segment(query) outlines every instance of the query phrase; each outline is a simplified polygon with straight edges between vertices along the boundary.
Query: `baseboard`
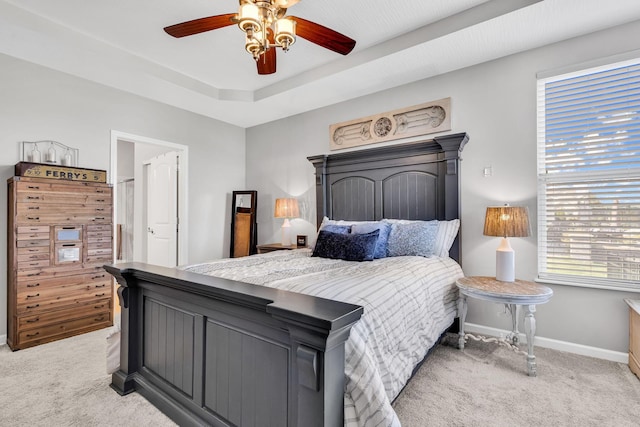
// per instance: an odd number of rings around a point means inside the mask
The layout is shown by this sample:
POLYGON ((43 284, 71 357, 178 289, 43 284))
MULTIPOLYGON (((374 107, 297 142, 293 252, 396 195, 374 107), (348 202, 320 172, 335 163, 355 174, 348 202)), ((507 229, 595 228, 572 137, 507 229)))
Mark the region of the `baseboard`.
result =
MULTIPOLYGON (((628 353, 620 352, 574 343, 536 336, 534 340, 534 345, 542 347, 597 358, 627 364, 628 362, 628 353)), ((511 331, 469 323, 465 323, 465 332, 496 337, 506 336, 511 331)), ((526 344, 526 335, 522 332, 519 337, 522 344, 526 344)))
POLYGON ((6 344, 6 340, 7 336, 6 334, 4 335, 0 335, 0 345, 4 345, 6 344))

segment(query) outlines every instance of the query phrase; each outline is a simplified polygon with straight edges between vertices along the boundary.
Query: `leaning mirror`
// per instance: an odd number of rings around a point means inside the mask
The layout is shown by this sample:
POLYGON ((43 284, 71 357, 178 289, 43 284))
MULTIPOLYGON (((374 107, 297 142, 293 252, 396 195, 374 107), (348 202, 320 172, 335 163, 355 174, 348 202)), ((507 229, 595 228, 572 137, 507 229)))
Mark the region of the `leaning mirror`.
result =
POLYGON ((231 234, 230 245, 230 257, 234 258, 256 254, 257 236, 256 207, 257 209, 257 191, 249 190, 251 191, 233 191, 232 196, 231 234))

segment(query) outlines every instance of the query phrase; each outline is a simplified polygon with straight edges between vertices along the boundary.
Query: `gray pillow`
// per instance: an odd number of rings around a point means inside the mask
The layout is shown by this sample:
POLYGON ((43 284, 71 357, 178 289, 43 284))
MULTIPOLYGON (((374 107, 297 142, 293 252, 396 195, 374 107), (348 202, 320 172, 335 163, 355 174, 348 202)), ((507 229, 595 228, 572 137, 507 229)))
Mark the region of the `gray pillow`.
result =
POLYGON ((387 247, 388 249, 388 256, 419 256, 428 257, 433 255, 434 248, 438 227, 438 221, 418 221, 420 222, 400 223, 392 223, 392 226, 387 247))

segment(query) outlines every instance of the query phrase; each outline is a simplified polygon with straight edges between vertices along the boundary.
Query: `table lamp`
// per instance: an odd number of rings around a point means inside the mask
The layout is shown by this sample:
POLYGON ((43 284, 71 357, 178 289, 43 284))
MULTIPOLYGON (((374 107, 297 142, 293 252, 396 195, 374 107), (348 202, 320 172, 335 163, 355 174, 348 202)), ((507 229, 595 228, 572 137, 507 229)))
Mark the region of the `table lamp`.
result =
POLYGON ((484 235, 502 237, 501 243, 496 252, 496 279, 500 281, 509 282, 515 282, 515 257, 514 252, 509 243, 508 237, 526 237, 530 235, 530 228, 527 207, 505 206, 495 207, 487 207, 484 226, 484 235))
POLYGON ((283 246, 289 246, 292 244, 291 239, 291 226, 289 220, 291 218, 299 217, 299 209, 297 199, 291 198, 277 198, 275 205, 275 212, 274 216, 277 218, 285 218, 281 228, 282 232, 282 240, 281 242, 283 246))

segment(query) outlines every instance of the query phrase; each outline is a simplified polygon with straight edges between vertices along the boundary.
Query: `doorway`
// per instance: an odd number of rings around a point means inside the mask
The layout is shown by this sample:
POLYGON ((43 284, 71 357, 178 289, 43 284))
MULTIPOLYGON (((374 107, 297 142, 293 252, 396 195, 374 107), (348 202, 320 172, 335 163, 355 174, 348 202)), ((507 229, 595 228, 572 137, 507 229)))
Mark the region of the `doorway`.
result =
POLYGON ((149 229, 150 225, 147 218, 149 203, 154 203, 153 194, 149 194, 145 162, 147 165, 149 160, 169 152, 174 152, 176 161, 175 173, 180 175, 173 196, 177 212, 176 227, 176 244, 177 264, 186 264, 188 259, 188 249, 187 245, 188 231, 186 218, 188 214, 188 175, 187 171, 188 159, 188 147, 184 145, 116 131, 111 131, 111 164, 109 181, 114 187, 114 253, 118 254, 118 248, 130 247, 124 238, 129 237, 131 246, 126 258, 122 257, 118 262, 150 262, 149 256, 155 256, 148 253, 149 229), (127 192, 133 192, 133 197, 130 193, 125 197, 120 197, 118 191, 123 189, 122 182, 128 182, 127 192), (133 206, 122 206, 121 203, 133 203, 133 206))

